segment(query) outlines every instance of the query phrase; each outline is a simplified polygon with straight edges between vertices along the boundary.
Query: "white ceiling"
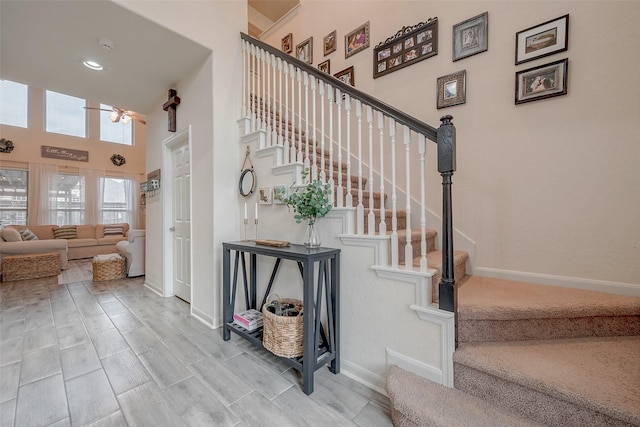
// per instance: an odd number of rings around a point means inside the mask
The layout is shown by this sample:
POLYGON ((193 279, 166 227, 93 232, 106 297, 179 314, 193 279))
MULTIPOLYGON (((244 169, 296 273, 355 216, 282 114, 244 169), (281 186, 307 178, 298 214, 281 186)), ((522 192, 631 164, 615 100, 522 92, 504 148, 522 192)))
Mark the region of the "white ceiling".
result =
POLYGON ((147 113, 166 97, 169 89, 208 57, 210 50, 147 20, 109 1, 15 1, 1 0, 0 5, 0 78, 52 90, 143 113, 147 113), (92 71, 81 65, 84 59, 92 59, 104 65, 104 71, 92 71), (113 42, 114 49, 109 51, 99 46, 97 37, 106 37, 113 42))
MULTIPOLYGON (((0 0, 0 78, 10 80, 83 98, 146 114, 166 98, 168 89, 204 62, 211 51, 110 1, 100 0, 0 0), (81 65, 84 59, 93 59, 104 66, 104 71, 92 71, 81 65), (114 44, 110 52, 99 45, 98 37, 106 37, 114 44)), ((249 0, 249 8, 262 17, 261 26, 275 22, 300 0, 249 0)), ((259 25, 249 24, 255 29, 259 25)))

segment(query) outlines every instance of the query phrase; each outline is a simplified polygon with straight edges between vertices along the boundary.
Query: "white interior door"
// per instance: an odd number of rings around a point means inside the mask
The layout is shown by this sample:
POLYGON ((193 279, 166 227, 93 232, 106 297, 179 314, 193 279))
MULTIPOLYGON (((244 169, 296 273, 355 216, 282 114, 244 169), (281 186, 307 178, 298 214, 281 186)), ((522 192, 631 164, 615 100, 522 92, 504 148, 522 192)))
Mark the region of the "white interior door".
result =
POLYGON ((191 230, 190 190, 191 184, 190 176, 191 172, 190 162, 189 143, 172 148, 172 191, 173 195, 172 212, 172 248, 173 270, 173 287, 174 295, 186 301, 191 303, 191 238, 190 234, 191 230))

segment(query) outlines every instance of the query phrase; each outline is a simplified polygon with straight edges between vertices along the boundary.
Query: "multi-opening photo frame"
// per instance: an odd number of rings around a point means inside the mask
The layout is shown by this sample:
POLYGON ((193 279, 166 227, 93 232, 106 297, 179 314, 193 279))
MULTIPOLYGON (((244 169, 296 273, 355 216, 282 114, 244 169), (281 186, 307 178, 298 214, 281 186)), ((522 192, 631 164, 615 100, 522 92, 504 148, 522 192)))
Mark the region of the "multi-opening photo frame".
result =
POLYGON ((569 14, 560 17, 521 31, 516 34, 516 54, 515 63, 516 65, 567 50, 568 44, 569 14))
POLYGON ((515 79, 515 104, 519 104, 542 99, 559 96, 566 95, 567 91, 568 58, 564 59, 529 69, 516 72, 515 79))
POLYGON ((419 23, 412 27, 404 27, 393 36, 388 38, 374 48, 373 65, 373 77, 376 78, 400 69, 436 55, 438 50, 438 23, 437 18, 431 18, 427 22, 419 23))

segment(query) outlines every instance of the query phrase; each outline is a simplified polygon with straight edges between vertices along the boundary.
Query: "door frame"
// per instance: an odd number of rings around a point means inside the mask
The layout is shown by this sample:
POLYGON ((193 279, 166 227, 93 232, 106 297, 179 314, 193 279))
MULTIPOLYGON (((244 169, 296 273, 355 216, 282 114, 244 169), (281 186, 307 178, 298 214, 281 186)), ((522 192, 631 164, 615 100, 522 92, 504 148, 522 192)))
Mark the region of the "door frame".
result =
MULTIPOLYGON (((163 198, 163 259, 164 263, 163 276, 163 296, 167 297, 174 296, 173 281, 173 262, 172 258, 173 240, 171 231, 173 216, 173 180, 172 153, 175 148, 183 145, 188 144, 189 148, 189 163, 190 173, 192 177, 192 146, 191 125, 186 128, 178 131, 174 134, 163 141, 162 159, 163 171, 161 180, 164 181, 163 198)), ((192 189, 193 183, 190 179, 189 192, 190 213, 192 211, 192 189)), ((189 279, 191 295, 190 299, 192 302, 193 290, 192 276, 189 279)), ((193 257, 191 256, 189 261, 191 274, 193 273, 193 257)), ((191 237, 189 246, 190 253, 193 254, 193 240, 191 237)), ((192 220, 189 227, 189 234, 192 235, 192 220)))

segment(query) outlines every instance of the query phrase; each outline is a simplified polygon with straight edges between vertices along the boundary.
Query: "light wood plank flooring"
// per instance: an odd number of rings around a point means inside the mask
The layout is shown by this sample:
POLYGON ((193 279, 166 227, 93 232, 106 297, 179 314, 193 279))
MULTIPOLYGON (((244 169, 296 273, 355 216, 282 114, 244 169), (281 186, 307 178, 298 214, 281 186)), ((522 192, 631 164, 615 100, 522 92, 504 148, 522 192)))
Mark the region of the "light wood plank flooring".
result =
POLYGON ((257 348, 233 334, 231 341, 223 342, 221 330, 211 330, 189 315, 189 305, 177 298, 163 298, 143 287, 143 278, 95 282, 91 281, 91 262, 75 262, 58 277, 2 283, 0 287, 0 426, 168 426, 339 426, 391 426, 388 398, 340 374, 334 375, 327 368, 316 371, 314 392, 308 397, 301 390, 301 375, 265 350, 257 348))

